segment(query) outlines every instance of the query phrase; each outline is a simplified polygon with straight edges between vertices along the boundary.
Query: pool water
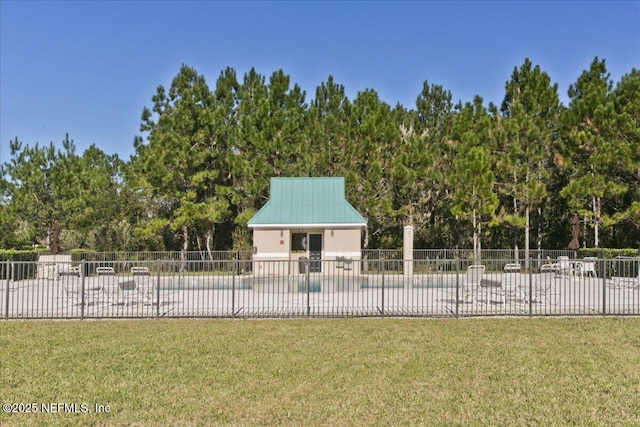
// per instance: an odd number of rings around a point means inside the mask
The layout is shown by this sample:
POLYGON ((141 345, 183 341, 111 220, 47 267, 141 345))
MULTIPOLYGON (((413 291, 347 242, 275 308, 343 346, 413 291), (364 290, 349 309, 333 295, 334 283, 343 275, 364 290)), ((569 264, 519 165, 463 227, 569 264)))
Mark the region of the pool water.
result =
MULTIPOLYGON (((263 292, 306 292, 306 279, 305 275, 297 276, 241 276, 222 275, 218 276, 180 276, 160 278, 160 289, 167 290, 251 290, 263 292)), ((378 289, 383 288, 390 289, 415 288, 421 289, 434 288, 450 288, 456 286, 456 275, 439 276, 414 276, 409 285, 403 276, 362 275, 364 276, 322 276, 309 278, 309 292, 335 292, 354 291, 360 289, 378 289)))

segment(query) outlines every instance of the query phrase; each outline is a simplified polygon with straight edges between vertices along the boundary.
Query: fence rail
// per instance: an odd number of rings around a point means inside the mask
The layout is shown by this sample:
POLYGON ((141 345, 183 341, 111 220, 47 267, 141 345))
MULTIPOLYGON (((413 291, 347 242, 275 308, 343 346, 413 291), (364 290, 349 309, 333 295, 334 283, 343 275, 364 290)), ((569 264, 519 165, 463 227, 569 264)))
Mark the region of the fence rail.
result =
POLYGON ((593 315, 640 315, 640 258, 595 259, 576 260, 561 256, 557 259, 531 263, 532 268, 525 270, 525 262, 506 258, 475 260, 467 258, 425 258, 412 261, 382 258, 349 262, 345 260, 262 261, 241 259, 197 260, 171 259, 62 262, 50 263, 3 261, 0 265, 0 319, 59 319, 174 317, 318 317, 409 316, 432 317, 593 315), (411 274, 402 274, 407 263, 412 265, 411 274))
MULTIPOLYGON (((230 261, 241 260, 248 261, 252 259, 252 251, 154 251, 132 252, 111 252, 75 251, 67 255, 76 263, 82 260, 94 262, 120 262, 129 263, 155 261, 159 260, 176 262, 183 261, 230 261)), ((413 259, 418 260, 441 260, 470 259, 475 257, 472 249, 415 249, 413 259)), ((516 251, 512 249, 482 249, 479 254, 479 259, 508 259, 520 261, 526 259, 526 252, 523 248, 516 251)), ((388 260, 401 260, 403 256, 403 249, 361 249, 361 259, 388 260)), ((567 250, 544 250, 530 249, 528 259, 537 260, 555 259, 559 256, 574 257, 574 252, 567 250)), ((14 261, 30 261, 34 258, 21 258, 19 253, 10 258, 14 261)))

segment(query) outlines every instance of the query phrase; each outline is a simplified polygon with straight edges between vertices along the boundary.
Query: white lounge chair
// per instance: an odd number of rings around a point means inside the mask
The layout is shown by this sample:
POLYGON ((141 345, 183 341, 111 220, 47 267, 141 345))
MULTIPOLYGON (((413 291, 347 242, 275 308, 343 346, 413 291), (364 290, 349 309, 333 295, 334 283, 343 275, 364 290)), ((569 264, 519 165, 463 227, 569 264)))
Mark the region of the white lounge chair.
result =
POLYGON ((463 285, 463 295, 466 302, 473 302, 477 300, 477 295, 480 291, 482 278, 485 270, 485 265, 470 265, 467 269, 463 285))
POLYGON ((640 289, 640 258, 624 257, 617 257, 616 260, 623 263, 618 269, 622 276, 613 276, 611 279, 615 288, 632 289, 640 289), (632 266, 637 260, 637 267, 632 266), (637 276, 632 276, 637 273, 637 276))
POLYGON ((130 271, 133 276, 149 276, 150 274, 148 267, 137 267, 135 266, 130 268, 130 271))
POLYGON ((96 270, 97 275, 114 275, 116 274, 114 268, 112 267, 97 267, 96 270))
POLYGON ((626 289, 640 289, 640 274, 636 277, 620 277, 622 276, 611 277, 611 279, 615 288, 626 289))

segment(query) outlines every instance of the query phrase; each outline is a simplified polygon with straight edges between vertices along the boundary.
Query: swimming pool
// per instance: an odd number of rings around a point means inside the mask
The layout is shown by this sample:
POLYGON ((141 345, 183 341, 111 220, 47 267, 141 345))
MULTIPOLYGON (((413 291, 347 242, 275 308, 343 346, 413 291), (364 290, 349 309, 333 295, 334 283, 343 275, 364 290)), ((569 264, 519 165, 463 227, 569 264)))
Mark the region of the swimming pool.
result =
MULTIPOLYGON (((270 276, 233 275, 187 276, 179 275, 178 276, 160 277, 159 282, 160 290, 250 290, 262 292, 282 293, 307 292, 307 279, 305 275, 270 276)), ((360 289, 375 289, 382 288, 391 289, 414 288, 456 288, 456 275, 418 275, 408 278, 401 275, 387 275, 369 274, 367 275, 340 276, 310 275, 308 281, 309 292, 337 292, 354 291, 360 289)), ((156 278, 148 279, 156 283, 156 278)), ((462 285, 462 276, 458 281, 462 285)))

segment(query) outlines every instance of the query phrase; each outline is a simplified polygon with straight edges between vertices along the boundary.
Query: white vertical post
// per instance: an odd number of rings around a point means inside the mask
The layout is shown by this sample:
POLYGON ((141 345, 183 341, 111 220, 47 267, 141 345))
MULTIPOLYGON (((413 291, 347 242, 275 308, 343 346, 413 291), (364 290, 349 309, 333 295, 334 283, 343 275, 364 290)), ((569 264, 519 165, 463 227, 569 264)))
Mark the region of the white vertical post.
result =
POLYGON ((413 250, 414 228, 411 224, 404 226, 403 239, 403 271, 405 282, 405 286, 410 287, 412 282, 413 270, 413 250))

